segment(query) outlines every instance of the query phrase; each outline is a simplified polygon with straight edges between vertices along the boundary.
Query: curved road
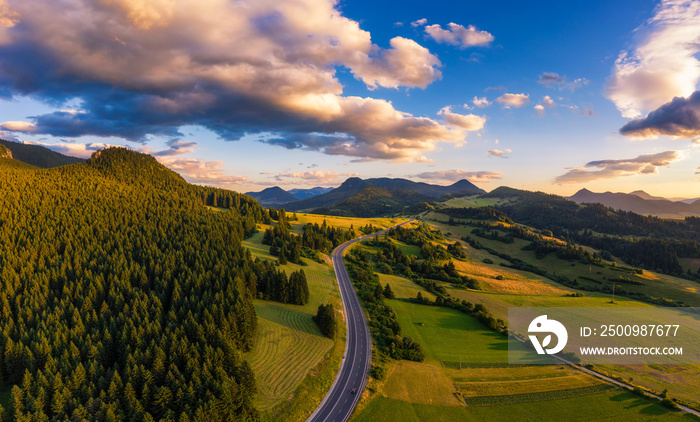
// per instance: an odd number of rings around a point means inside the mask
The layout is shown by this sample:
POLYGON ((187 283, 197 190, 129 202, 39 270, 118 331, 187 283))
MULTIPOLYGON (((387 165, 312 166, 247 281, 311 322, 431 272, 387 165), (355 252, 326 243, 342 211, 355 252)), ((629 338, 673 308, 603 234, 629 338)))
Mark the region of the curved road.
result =
MULTIPOLYGON (((365 316, 346 269, 342 258, 345 251, 350 245, 388 231, 388 229, 352 240, 337 247, 332 253, 331 257, 346 315, 347 335, 345 354, 338 373, 331 388, 317 409, 306 422, 344 422, 348 420, 364 390, 371 359, 371 338, 365 316)), ((415 221, 410 220, 392 227, 397 227, 415 221)))

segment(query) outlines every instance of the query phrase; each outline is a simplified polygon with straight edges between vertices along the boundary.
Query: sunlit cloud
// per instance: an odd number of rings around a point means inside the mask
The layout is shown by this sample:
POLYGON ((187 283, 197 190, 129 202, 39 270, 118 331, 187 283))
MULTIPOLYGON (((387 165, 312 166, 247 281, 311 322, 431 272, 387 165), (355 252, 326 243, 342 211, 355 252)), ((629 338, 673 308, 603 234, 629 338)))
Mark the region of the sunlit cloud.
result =
POLYGON ((469 180, 470 182, 477 183, 487 183, 493 180, 497 180, 502 178, 503 174, 499 172, 487 171, 476 171, 454 170, 444 170, 442 171, 438 171, 419 173, 416 177, 426 180, 435 180, 451 182, 456 182, 463 179, 469 180))
POLYGON ((687 98, 676 97, 670 102, 661 106, 646 117, 630 121, 620 129, 620 133, 631 138, 655 138, 659 136, 664 135, 674 138, 694 138, 700 135, 700 91, 695 91, 692 95, 687 98))
POLYGON ((542 101, 542 103, 545 107, 549 108, 553 108, 556 104, 554 100, 549 96, 545 96, 542 101))
POLYGON ((343 16, 334 0, 301 0, 293 2, 229 2, 218 0, 204 0, 197 2, 120 0, 71 3, 71 13, 65 13, 65 3, 34 0, 11 0, 6 3, 22 23, 2 30, 11 35, 7 44, 0 39, 0 55, 4 60, 0 72, 0 85, 13 96, 24 96, 52 104, 78 103, 77 110, 60 110, 33 117, 28 123, 35 125, 32 133, 66 137, 94 136, 117 137, 146 144, 152 136, 182 138, 179 128, 188 124, 208 128, 225 140, 236 141, 249 134, 272 133, 279 139, 290 137, 299 141, 296 145, 330 154, 339 154, 365 159, 414 160, 435 149, 438 142, 460 142, 463 135, 434 120, 397 111, 390 102, 379 99, 345 96, 335 70, 342 66, 369 88, 425 87, 441 77, 439 58, 413 40, 394 36, 385 47, 373 43, 369 32, 361 29, 359 23, 343 16), (314 133, 325 135, 330 144, 303 144, 303 135, 314 133))
POLYGON ((7 121, 0 124, 0 128, 13 132, 30 133, 34 133, 36 130, 36 125, 32 123, 23 121, 7 121))
POLYGON ((485 98, 487 97, 483 97, 479 98, 475 96, 472 101, 472 102, 476 107, 481 108, 487 107, 491 105, 492 103, 485 98))
POLYGON ((540 116, 543 116, 545 111, 544 105, 538 104, 533 107, 537 112, 540 116))
POLYGON ((523 93, 519 94, 507 93, 497 98, 496 101, 502 104, 507 108, 514 107, 518 108, 529 102, 529 95, 523 93))
POLYGON ((510 149, 501 150, 497 149, 493 149, 495 150, 490 150, 486 152, 486 154, 492 156, 502 158, 508 158, 506 155, 511 153, 513 151, 510 149))
POLYGON ((336 182, 341 178, 354 177, 359 177, 359 173, 337 173, 332 170, 325 171, 319 170, 314 171, 296 172, 282 172, 275 176, 276 181, 280 181, 292 179, 298 179, 304 184, 311 185, 328 184, 332 184, 336 182))
POLYGON ((170 169, 178 173, 191 183, 228 188, 235 185, 248 184, 262 184, 250 181, 247 176, 229 175, 222 169, 224 163, 220 161, 208 161, 196 158, 185 158, 157 157, 159 162, 170 169))
POLYGON ((606 89, 606 95, 617 106, 623 117, 634 118, 653 110, 668 102, 675 97, 687 97, 695 91, 700 80, 700 62, 696 57, 700 49, 700 6, 697 1, 687 0, 663 0, 657 8, 653 17, 637 33, 639 41, 632 52, 622 51, 617 59, 606 89))
POLYGON ((444 43, 454 45, 463 48, 475 46, 486 46, 494 40, 494 36, 487 31, 479 30, 475 27, 471 25, 467 27, 453 23, 447 24, 448 29, 443 29, 439 24, 429 25, 425 27, 425 31, 428 36, 439 43, 444 43))
POLYGON ((596 180, 617 178, 625 176, 654 174, 658 173, 659 167, 668 167, 673 162, 682 159, 682 155, 676 151, 666 151, 661 153, 641 155, 635 158, 629 159, 606 160, 592 161, 588 163, 583 167, 570 168, 568 172, 556 178, 554 183, 563 184, 581 183, 590 182, 596 180))
POLYGON ((422 26, 426 24, 427 23, 427 19, 425 18, 424 18, 411 22, 411 26, 414 27, 422 26))
POLYGON ((451 107, 446 106, 437 113, 442 116, 445 122, 449 125, 468 131, 477 131, 483 129, 484 125, 486 121, 486 117, 472 114, 464 115, 451 112, 451 107))

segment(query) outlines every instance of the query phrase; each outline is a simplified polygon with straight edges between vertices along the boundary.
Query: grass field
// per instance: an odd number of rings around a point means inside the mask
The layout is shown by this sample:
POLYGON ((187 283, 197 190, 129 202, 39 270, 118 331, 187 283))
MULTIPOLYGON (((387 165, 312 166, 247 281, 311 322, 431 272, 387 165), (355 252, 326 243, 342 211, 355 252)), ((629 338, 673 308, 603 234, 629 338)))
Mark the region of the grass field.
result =
POLYGON ((488 330, 475 319, 455 310, 447 308, 415 304, 396 300, 387 301, 397 314, 402 330, 402 335, 413 338, 420 343, 428 359, 440 361, 491 363, 500 362, 507 362, 508 342, 506 337, 493 331, 488 330))
POLYGON ((501 204, 510 202, 511 201, 498 198, 478 198, 479 195, 474 195, 472 196, 462 197, 456 198, 452 198, 442 203, 442 205, 446 207, 457 208, 465 208, 482 207, 499 205, 501 204))
POLYGON ((658 405, 637 397, 630 393, 615 390, 606 393, 548 401, 496 406, 444 406, 415 403, 384 397, 377 397, 352 421, 359 422, 385 422, 464 421, 530 421, 534 422, 547 421, 616 421, 620 420, 631 421, 695 421, 695 417, 670 412, 658 405))
POLYGON ((297 213, 298 221, 289 221, 296 233, 301 233, 301 228, 308 223, 314 224, 315 223, 322 224, 324 219, 329 226, 340 228, 348 229, 352 226, 357 230, 361 227, 365 226, 369 224, 384 229, 392 226, 406 220, 405 218, 365 218, 347 217, 329 216, 301 213, 297 213))
MULTIPOLYGON (((653 297, 661 297, 681 301, 692 306, 700 306, 700 285, 692 281, 644 270, 642 275, 635 275, 618 271, 610 267, 600 267, 584 265, 577 261, 571 262, 557 258, 553 252, 541 259, 536 259, 534 251, 522 249, 531 242, 521 239, 515 239, 514 243, 507 244, 499 241, 477 237, 478 241, 485 246, 519 259, 554 274, 567 276, 572 280, 577 279, 581 285, 589 284, 597 285, 580 277, 584 276, 593 278, 603 283, 612 284, 606 279, 615 278, 621 275, 643 283, 641 286, 625 285, 624 288, 630 291, 641 292, 653 297)), ((470 226, 450 226, 444 223, 446 216, 433 213, 428 217, 438 219, 443 222, 429 220, 431 225, 445 232, 451 232, 454 238, 459 238, 465 235, 474 236, 470 233, 474 227, 470 226)), ((495 263, 497 257, 490 256, 495 263)), ((469 248, 470 256, 474 248, 469 248)), ((496 265, 503 261, 501 259, 496 265)))
MULTIPOLYGON (((271 301, 255 300, 255 305, 258 318, 258 329, 254 348, 245 356, 254 371, 259 392, 256 398, 256 407, 263 412, 268 411, 291 398, 294 392, 313 368, 320 364, 333 346, 333 341, 322 335, 316 324, 311 320, 320 304, 335 303, 336 307, 341 304, 332 268, 327 263, 321 264, 306 259, 307 267, 291 263, 281 267, 286 270, 288 274, 302 268, 307 276, 310 294, 309 304, 303 306, 283 304, 271 301)), ((263 259, 276 259, 269 254, 269 247, 261 244, 263 232, 259 232, 243 242, 254 256, 263 259)))
POLYGON ((422 287, 405 278, 397 276, 378 273, 379 279, 382 286, 389 284, 397 299, 398 298, 415 298, 419 292, 425 297, 435 300, 435 295, 429 292, 422 287))

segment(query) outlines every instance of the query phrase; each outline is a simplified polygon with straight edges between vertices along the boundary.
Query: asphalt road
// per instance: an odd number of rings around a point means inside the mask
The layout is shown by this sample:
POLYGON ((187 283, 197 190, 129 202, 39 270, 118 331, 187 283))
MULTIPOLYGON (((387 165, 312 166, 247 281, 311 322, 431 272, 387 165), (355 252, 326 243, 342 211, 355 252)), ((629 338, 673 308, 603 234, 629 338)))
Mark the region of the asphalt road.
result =
MULTIPOLYGON (((346 315, 347 335, 345 354, 338 373, 331 388, 317 409, 306 422, 344 422, 348 420, 361 396, 365 387, 371 360, 371 339, 366 319, 344 264, 343 255, 346 249, 352 244, 388 231, 389 229, 358 238, 338 246, 332 253, 331 257, 346 315)), ((393 227, 408 223, 415 220, 410 220, 393 227)))

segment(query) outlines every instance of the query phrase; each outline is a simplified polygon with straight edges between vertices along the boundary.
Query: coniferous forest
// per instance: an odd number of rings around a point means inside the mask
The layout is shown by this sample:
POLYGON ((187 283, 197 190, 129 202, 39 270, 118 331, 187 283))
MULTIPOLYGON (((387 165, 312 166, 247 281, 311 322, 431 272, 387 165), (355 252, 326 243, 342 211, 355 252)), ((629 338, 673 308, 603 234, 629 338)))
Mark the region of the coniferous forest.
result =
POLYGON ((256 389, 252 371, 240 355, 252 347, 257 321, 252 301, 258 292, 260 262, 254 262, 240 241, 255 231, 255 223, 269 217, 254 199, 233 192, 190 185, 149 156, 119 147, 98 152, 87 162, 45 170, 13 165, 9 158, 0 159, 0 383, 0 391, 11 391, 9 408, 0 409, 3 421, 95 420, 108 421, 202 421, 257 420, 252 401, 256 389), (204 205, 231 208, 214 212, 204 205))

